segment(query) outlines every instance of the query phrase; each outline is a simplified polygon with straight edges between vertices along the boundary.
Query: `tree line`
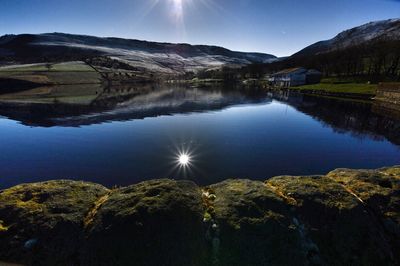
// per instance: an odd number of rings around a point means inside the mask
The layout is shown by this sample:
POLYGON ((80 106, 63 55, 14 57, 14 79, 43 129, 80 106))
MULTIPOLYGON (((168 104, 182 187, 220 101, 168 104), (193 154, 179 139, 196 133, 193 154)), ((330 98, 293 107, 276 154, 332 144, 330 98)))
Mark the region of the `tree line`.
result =
POLYGON ((372 43, 352 45, 348 48, 343 49, 336 47, 332 51, 319 54, 303 55, 301 54, 295 55, 283 60, 266 64, 252 64, 240 68, 224 67, 220 69, 208 70, 204 70, 200 71, 196 74, 192 73, 187 74, 187 78, 196 77, 203 79, 222 79, 226 81, 232 81, 252 78, 257 79, 284 69, 296 67, 304 67, 310 69, 315 69, 321 71, 324 77, 349 77, 361 80, 367 80, 372 82, 387 81, 400 81, 400 41, 394 41, 381 39, 372 43))
POLYGON ((325 77, 337 76, 338 77, 364 77, 374 81, 382 81, 387 80, 396 81, 400 81, 400 41, 379 40, 373 43, 353 45, 349 48, 341 49, 338 47, 334 50, 330 52, 309 56, 305 55, 295 55, 285 60, 267 65, 263 71, 272 72, 286 68, 300 66, 316 69, 322 72, 325 77))

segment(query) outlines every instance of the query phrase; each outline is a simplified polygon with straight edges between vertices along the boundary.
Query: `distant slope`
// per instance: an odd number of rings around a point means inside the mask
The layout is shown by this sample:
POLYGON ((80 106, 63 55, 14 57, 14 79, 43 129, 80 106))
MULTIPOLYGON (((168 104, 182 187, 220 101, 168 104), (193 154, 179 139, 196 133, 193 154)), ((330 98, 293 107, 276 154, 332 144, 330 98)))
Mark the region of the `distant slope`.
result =
POLYGON ((219 67, 226 65, 239 66, 255 63, 266 63, 277 59, 275 56, 269 54, 237 52, 220 47, 215 46, 180 44, 162 43, 116 38, 103 38, 90 36, 59 33, 50 33, 34 35, 30 34, 14 35, 7 35, 0 37, 0 61, 12 61, 30 63, 52 61, 60 61, 81 60, 97 56, 106 56, 137 68, 149 71, 173 74, 212 68, 219 67))
POLYGON ((319 42, 307 47, 291 56, 283 60, 278 60, 269 64, 264 64, 264 71, 270 73, 276 72, 283 69, 302 66, 301 67, 317 69, 323 72, 324 76, 336 76, 361 77, 360 80, 369 81, 374 83, 384 81, 400 81, 400 18, 373 22, 341 32, 335 37, 329 40, 319 42))
POLYGON ((342 32, 332 39, 318 42, 305 48, 292 56, 305 56, 316 55, 325 53, 344 49, 363 44, 368 44, 379 41, 393 41, 400 40, 400 18, 392 19, 380 21, 372 22, 342 32))

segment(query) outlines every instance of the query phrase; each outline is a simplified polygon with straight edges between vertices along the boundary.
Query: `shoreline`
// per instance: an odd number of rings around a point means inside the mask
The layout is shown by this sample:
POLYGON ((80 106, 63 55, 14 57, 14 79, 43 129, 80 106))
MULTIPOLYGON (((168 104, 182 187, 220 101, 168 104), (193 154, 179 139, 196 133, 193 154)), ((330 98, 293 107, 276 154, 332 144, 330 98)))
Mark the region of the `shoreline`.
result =
MULTIPOLYGON (((178 77, 170 79, 162 74, 157 78, 152 74, 147 74, 135 71, 115 69, 115 70, 108 69, 104 70, 87 62, 76 61, 76 62, 61 63, 59 64, 55 63, 47 68, 41 65, 6 69, 0 69, 0 83, 8 92, 14 88, 20 90, 29 89, 33 87, 47 86, 68 85, 97 84, 107 86, 126 84, 158 83, 163 82, 167 84, 173 84, 202 87, 230 85, 235 87, 237 86, 249 89, 254 88, 263 89, 268 91, 287 90, 297 92, 308 95, 327 96, 341 98, 361 100, 375 100, 376 93, 371 92, 354 90, 347 92, 340 88, 343 84, 320 84, 286 88, 278 88, 270 86, 266 80, 260 79, 244 79, 234 80, 212 79, 201 79, 197 78, 191 79, 179 79, 178 77), (322 87, 329 85, 327 89, 322 89, 322 87), (331 86, 339 86, 337 88, 331 86), (332 91, 337 89, 340 91, 332 91)), ((353 84, 344 84, 350 88, 353 84)), ((356 87, 361 84, 353 83, 356 87)), ((374 86, 372 85, 363 85, 366 86, 374 86)))
POLYGON ((297 89, 292 88, 288 89, 290 92, 294 92, 301 93, 306 95, 310 95, 326 97, 326 96, 331 97, 347 99, 362 100, 368 100, 373 101, 375 96, 375 95, 371 94, 361 93, 351 93, 337 92, 333 92, 322 90, 301 89, 297 89))

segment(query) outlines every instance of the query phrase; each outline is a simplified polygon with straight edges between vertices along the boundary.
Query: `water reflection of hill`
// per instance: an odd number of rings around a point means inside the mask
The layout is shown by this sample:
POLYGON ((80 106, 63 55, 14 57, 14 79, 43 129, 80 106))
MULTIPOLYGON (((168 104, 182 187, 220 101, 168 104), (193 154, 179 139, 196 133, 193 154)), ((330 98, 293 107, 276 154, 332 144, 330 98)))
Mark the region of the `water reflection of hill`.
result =
POLYGON ((44 127, 60 126, 67 127, 75 127, 114 121, 123 121, 168 115, 219 110, 235 105, 257 103, 268 103, 275 99, 285 103, 310 116, 339 133, 349 133, 358 138, 369 138, 380 140, 387 139, 393 143, 400 145, 400 115, 388 112, 380 107, 367 102, 353 101, 318 97, 292 93, 277 93, 271 94, 251 93, 241 90, 231 90, 219 88, 208 89, 169 87, 152 85, 135 85, 104 88, 98 85, 43 87, 19 92, 0 95, 0 115, 20 122, 25 125, 44 127))
POLYGON ((330 127, 335 131, 341 133, 349 133, 358 138, 367 138, 379 140, 386 139, 395 144, 400 145, 400 115, 395 113, 391 113, 375 104, 369 102, 342 100, 343 99, 330 98, 311 96, 293 93, 278 93, 269 96, 289 104, 299 111, 309 115, 320 122, 330 127))
POLYGON ((209 89, 169 87, 162 87, 153 85, 121 86, 104 88, 98 85, 45 87, 9 94, 0 95, 0 115, 19 121, 25 125, 46 127, 57 126, 64 126, 71 127, 101 123, 109 121, 123 121, 183 113, 200 112, 218 110, 234 105, 251 103, 270 102, 270 99, 257 93, 249 94, 239 90, 209 89))

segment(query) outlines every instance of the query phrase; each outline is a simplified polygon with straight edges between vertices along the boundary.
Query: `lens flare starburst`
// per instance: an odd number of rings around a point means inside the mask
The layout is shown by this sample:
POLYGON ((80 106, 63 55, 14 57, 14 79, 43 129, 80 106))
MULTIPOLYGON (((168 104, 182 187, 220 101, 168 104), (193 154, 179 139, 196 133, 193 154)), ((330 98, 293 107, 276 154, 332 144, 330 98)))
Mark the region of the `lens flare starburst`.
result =
POLYGON ((172 145, 176 148, 174 148, 170 158, 171 158, 170 164, 171 167, 168 176, 172 176, 175 178, 190 178, 194 175, 197 170, 196 164, 197 164, 197 154, 194 147, 186 143, 183 145, 172 145))
POLYGON ((187 150, 182 150, 181 148, 175 155, 175 165, 178 169, 187 171, 188 170, 193 166, 194 158, 192 153, 187 150))
POLYGON ((181 154, 180 154, 178 158, 178 163, 182 166, 184 167, 190 164, 190 160, 191 160, 190 156, 187 154, 183 154, 185 153, 181 154))

